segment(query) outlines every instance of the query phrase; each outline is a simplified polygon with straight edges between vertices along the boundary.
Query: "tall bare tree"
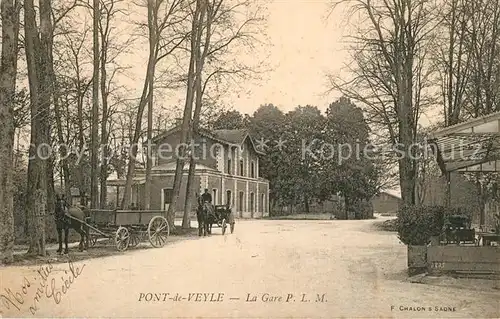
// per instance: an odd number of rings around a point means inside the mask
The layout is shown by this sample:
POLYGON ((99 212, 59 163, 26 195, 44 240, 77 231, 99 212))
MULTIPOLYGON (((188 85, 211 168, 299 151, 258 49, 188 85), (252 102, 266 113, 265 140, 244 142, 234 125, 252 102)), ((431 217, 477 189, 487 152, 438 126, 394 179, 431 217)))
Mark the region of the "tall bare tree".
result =
MULTIPOLYGON (((148 34, 149 54, 145 79, 142 92, 139 101, 136 116, 133 135, 131 141, 124 194, 122 202, 122 207, 128 207, 130 200, 130 196, 132 189, 132 181, 135 171, 136 161, 136 157, 138 153, 138 144, 142 134, 142 121, 145 108, 149 100, 153 98, 154 91, 150 84, 154 79, 156 67, 159 62, 168 57, 183 43, 187 36, 180 26, 181 26, 185 19, 185 1, 179 0, 148 0, 147 4, 148 16, 148 20, 146 25, 140 25, 140 27, 146 27, 148 34)), ((148 173, 145 197, 148 198, 150 189, 150 168, 148 173)))
MULTIPOLYGON (((147 80, 149 89, 148 96, 147 125, 147 148, 145 192, 145 209, 150 209, 151 178, 152 162, 152 130, 153 120, 154 86, 155 68, 152 68, 152 72, 147 80)), ((157 34, 158 16, 153 9, 155 5, 153 0, 148 0, 148 21, 151 21, 151 26, 149 29, 149 49, 153 52, 157 52, 156 48, 157 44, 157 34)))
MULTIPOLYGON (((190 1, 178 2, 172 2, 177 6, 170 6, 171 10, 170 9, 161 23, 158 23, 158 12, 156 13, 155 23, 157 44, 156 49, 158 51, 156 63, 157 65, 163 60, 171 55, 185 40, 189 33, 180 26, 187 16, 185 8, 190 1), (177 11, 176 15, 178 17, 168 19, 166 19, 177 11), (176 9, 175 11, 171 9, 176 9)), ((163 86, 164 90, 173 88, 172 84, 176 82, 172 78, 171 72, 169 67, 164 71, 156 72, 158 68, 155 68, 154 81, 152 76, 150 79, 150 92, 148 100, 147 141, 148 139, 147 150, 146 168, 145 195, 145 205, 148 210, 150 206, 151 190, 151 183, 152 157, 153 147, 151 142, 153 131, 153 117, 154 107, 155 87, 159 87, 163 86), (161 75, 167 73, 170 78, 162 85, 158 83, 165 82, 161 75)), ((158 7, 163 2, 158 2, 158 7)))
MULTIPOLYGON (((261 70, 254 66, 238 62, 234 63, 233 59, 237 51, 233 48, 252 47, 257 43, 264 42, 256 37, 265 21, 265 17, 261 15, 260 7, 255 5, 252 1, 245 0, 232 2, 221 0, 208 0, 202 9, 207 11, 200 16, 197 28, 193 32, 196 38, 195 49, 191 54, 195 59, 194 80, 195 108, 187 140, 190 141, 201 124, 201 117, 204 104, 206 112, 210 101, 217 103, 217 89, 209 91, 207 88, 213 83, 222 83, 229 84, 231 80, 248 78, 259 74, 261 70), (218 32, 219 28, 226 32, 218 32)), ((189 155, 189 169, 186 190, 186 196, 184 206, 183 227, 189 227, 189 215, 191 211, 192 199, 196 190, 194 179, 196 159, 193 153, 189 155)))
POLYGON ((50 129, 49 125, 51 100, 52 94, 50 71, 50 56, 52 33, 52 6, 50 0, 39 0, 40 31, 36 24, 36 15, 33 0, 24 0, 24 10, 25 48, 30 92, 31 112, 31 144, 29 153, 30 157, 28 168, 28 187, 26 199, 27 200, 28 224, 30 237, 30 246, 28 254, 45 255, 45 220, 46 214, 48 181, 47 176, 47 161, 43 158, 49 154, 46 145, 50 145, 50 129))
MULTIPOLYGON (((73 9, 77 7, 77 0, 60 6, 52 8, 52 23, 50 32, 46 33, 51 35, 47 40, 47 46, 48 54, 47 58, 49 62, 47 68, 52 85, 50 86, 51 90, 52 101, 54 106, 54 114, 56 129, 55 139, 61 147, 59 147, 59 153, 62 159, 60 165, 62 169, 66 196, 70 197, 70 172, 67 159, 68 157, 68 149, 61 145, 66 145, 62 129, 62 115, 60 103, 61 96, 61 92, 54 66, 54 54, 53 50, 56 33, 56 29, 60 27, 61 22, 73 9)), ((47 207, 49 211, 53 211, 54 207, 54 196, 55 191, 53 178, 54 174, 55 159, 51 157, 48 163, 47 169, 48 183, 48 190, 47 207)), ((46 222, 49 226, 53 226, 53 219, 50 219, 46 222)))
MULTIPOLYGON (((192 90, 196 97, 196 101, 193 118, 190 124, 187 136, 188 141, 192 139, 198 129, 200 117, 202 98, 202 74, 204 61, 210 44, 211 30, 211 25, 213 18, 212 11, 216 8, 212 8, 213 4, 208 1, 204 1, 199 5, 197 1, 197 6, 200 5, 200 14, 196 17, 199 21, 193 21, 192 39, 194 40, 194 46, 192 45, 191 55, 194 56, 194 87, 186 89, 192 90), (202 48, 202 38, 205 20, 206 15, 206 30, 203 51, 202 48)), ((191 201, 195 191, 194 182, 195 166, 196 168, 195 158, 195 154, 190 154, 189 159, 189 168, 186 189, 186 196, 184 205, 184 209, 182 225, 183 228, 190 228, 189 214, 191 213, 191 201)))
POLYGON ((92 94, 92 122, 91 129, 92 127, 91 140, 91 208, 98 208, 99 195, 98 184, 98 162, 99 158, 98 156, 99 148, 98 144, 99 120, 99 85, 100 87, 99 78, 100 68, 99 37, 100 7, 100 0, 93 0, 93 61, 92 94))
POLYGON ((445 126, 456 124, 460 121, 472 117, 476 117, 500 110, 500 91, 499 87, 500 57, 500 4, 500 0, 484 1, 447 0, 442 3, 441 18, 438 22, 438 29, 443 32, 438 32, 435 58, 442 95, 444 110, 445 126))
POLYGON ((2 0, 0 6, 2 37, 2 47, 0 65, 0 150, 0 191, 0 263, 8 263, 13 261, 14 235, 13 194, 13 157, 14 135, 14 115, 15 95, 17 68, 18 50, 19 26, 20 2, 16 0, 2 0))
POLYGON ((460 115, 466 101, 466 90, 471 71, 471 57, 467 49, 467 34, 468 18, 465 10, 467 1, 461 0, 447 0, 443 2, 442 19, 437 21, 439 30, 443 30, 440 36, 435 37, 438 43, 435 57, 437 73, 439 78, 444 109, 444 117, 446 126, 458 123, 460 119, 460 115))
POLYGON ((192 14, 190 41, 190 51, 189 64, 187 76, 186 97, 181 128, 180 142, 176 156, 176 167, 174 180, 172 201, 167 212, 167 218, 170 225, 174 225, 175 213, 179 197, 185 163, 185 158, 187 151, 185 146, 188 142, 190 127, 192 124, 192 118, 193 104, 195 93, 194 89, 195 77, 195 65, 197 45, 197 31, 201 20, 202 22, 205 11, 205 1, 201 0, 196 0, 192 14))
POLYGON ((470 52, 472 60, 471 66, 472 70, 468 87, 468 102, 466 108, 467 116, 476 117, 494 112, 500 110, 500 4, 500 0, 494 0, 488 1, 483 0, 479 1, 468 2, 464 9, 469 21, 467 29, 468 40, 466 49, 470 52))
POLYGON ((135 40, 131 37, 119 42, 112 37, 118 34, 112 31, 117 29, 114 24, 118 17, 124 13, 120 6, 123 2, 119 0, 110 0, 108 1, 101 1, 101 11, 99 23, 99 31, 101 44, 100 57, 100 87, 102 108, 101 121, 101 132, 100 187, 100 205, 103 209, 107 203, 107 180, 109 173, 109 159, 111 152, 109 144, 112 116, 116 111, 116 104, 121 102, 119 98, 113 104, 111 100, 113 92, 112 84, 116 76, 127 67, 117 63, 117 59, 135 40))
POLYGON ((65 191, 69 197, 70 187, 78 187, 83 200, 89 193, 89 186, 86 182, 84 176, 88 175, 87 163, 85 159, 77 157, 87 148, 87 138, 86 131, 89 126, 86 120, 86 102, 92 82, 91 76, 85 73, 92 61, 86 57, 88 35, 90 30, 86 23, 80 24, 78 30, 73 30, 74 21, 72 16, 70 19, 60 21, 55 31, 61 36, 53 38, 55 42, 53 55, 54 65, 53 75, 54 91, 54 110, 57 138, 60 145, 67 145, 68 148, 63 147, 59 149, 61 158, 60 165, 63 171, 65 191))
POLYGON ((353 66, 348 69, 353 75, 353 79, 345 81, 331 76, 332 87, 350 98, 363 104, 373 124, 387 132, 388 142, 396 147, 398 152, 399 182, 404 203, 411 205, 415 203, 415 182, 417 167, 414 154, 410 146, 416 141, 418 121, 424 107, 433 103, 428 94, 431 84, 429 67, 427 63, 429 46, 428 44, 433 35, 435 19, 432 4, 425 0, 396 0, 392 1, 376 0, 354 0, 347 2, 353 5, 353 10, 362 17, 364 24, 352 38, 354 42, 352 49, 353 66))

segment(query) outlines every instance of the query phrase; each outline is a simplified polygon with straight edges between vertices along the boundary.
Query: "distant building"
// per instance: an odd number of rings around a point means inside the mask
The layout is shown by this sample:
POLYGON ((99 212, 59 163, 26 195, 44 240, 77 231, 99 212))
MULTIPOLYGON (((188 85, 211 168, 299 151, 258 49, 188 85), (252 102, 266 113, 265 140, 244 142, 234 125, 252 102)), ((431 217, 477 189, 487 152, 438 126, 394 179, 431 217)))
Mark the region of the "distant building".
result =
POLYGON ((395 195, 385 192, 381 192, 372 199, 373 210, 378 213, 391 214, 396 215, 399 208, 400 204, 402 204, 402 199, 395 195))

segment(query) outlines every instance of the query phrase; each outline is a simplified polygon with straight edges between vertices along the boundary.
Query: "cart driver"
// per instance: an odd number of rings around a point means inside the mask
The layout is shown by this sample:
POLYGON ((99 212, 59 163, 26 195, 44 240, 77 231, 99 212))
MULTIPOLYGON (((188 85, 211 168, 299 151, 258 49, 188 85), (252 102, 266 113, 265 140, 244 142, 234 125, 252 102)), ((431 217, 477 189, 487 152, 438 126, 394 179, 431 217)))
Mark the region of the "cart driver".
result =
POLYGON ((201 197, 202 197, 202 202, 205 203, 207 202, 211 204, 212 202, 212 197, 210 193, 209 194, 208 189, 205 189, 204 192, 201 197))

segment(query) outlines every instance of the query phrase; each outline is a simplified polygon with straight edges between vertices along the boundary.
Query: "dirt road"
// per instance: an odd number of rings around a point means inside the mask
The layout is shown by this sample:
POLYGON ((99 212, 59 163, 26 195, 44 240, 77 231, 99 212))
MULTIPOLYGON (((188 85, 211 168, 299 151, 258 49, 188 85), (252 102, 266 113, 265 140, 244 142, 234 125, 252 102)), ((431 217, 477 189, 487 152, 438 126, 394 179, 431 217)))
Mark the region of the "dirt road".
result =
POLYGON ((47 265, 39 273, 37 267, 11 267, 1 269, 1 309, 4 317, 8 316, 67 317, 207 317, 276 318, 280 317, 335 318, 383 317, 387 318, 500 317, 499 305, 500 293, 492 289, 474 290, 416 284, 405 281, 406 259, 406 247, 400 243, 394 234, 372 230, 374 221, 267 221, 238 221, 234 234, 222 236, 219 228, 214 228, 214 234, 210 237, 171 244, 159 249, 140 250, 115 256, 81 262, 47 265))

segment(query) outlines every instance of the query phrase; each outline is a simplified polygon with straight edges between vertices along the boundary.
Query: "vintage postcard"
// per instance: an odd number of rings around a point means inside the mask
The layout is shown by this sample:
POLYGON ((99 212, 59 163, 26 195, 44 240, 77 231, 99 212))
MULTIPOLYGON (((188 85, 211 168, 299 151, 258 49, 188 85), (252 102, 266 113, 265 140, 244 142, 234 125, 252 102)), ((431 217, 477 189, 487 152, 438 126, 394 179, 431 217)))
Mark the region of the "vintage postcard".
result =
POLYGON ((500 0, 479 1, 445 0, 0 0, 0 318, 500 318, 500 0))

